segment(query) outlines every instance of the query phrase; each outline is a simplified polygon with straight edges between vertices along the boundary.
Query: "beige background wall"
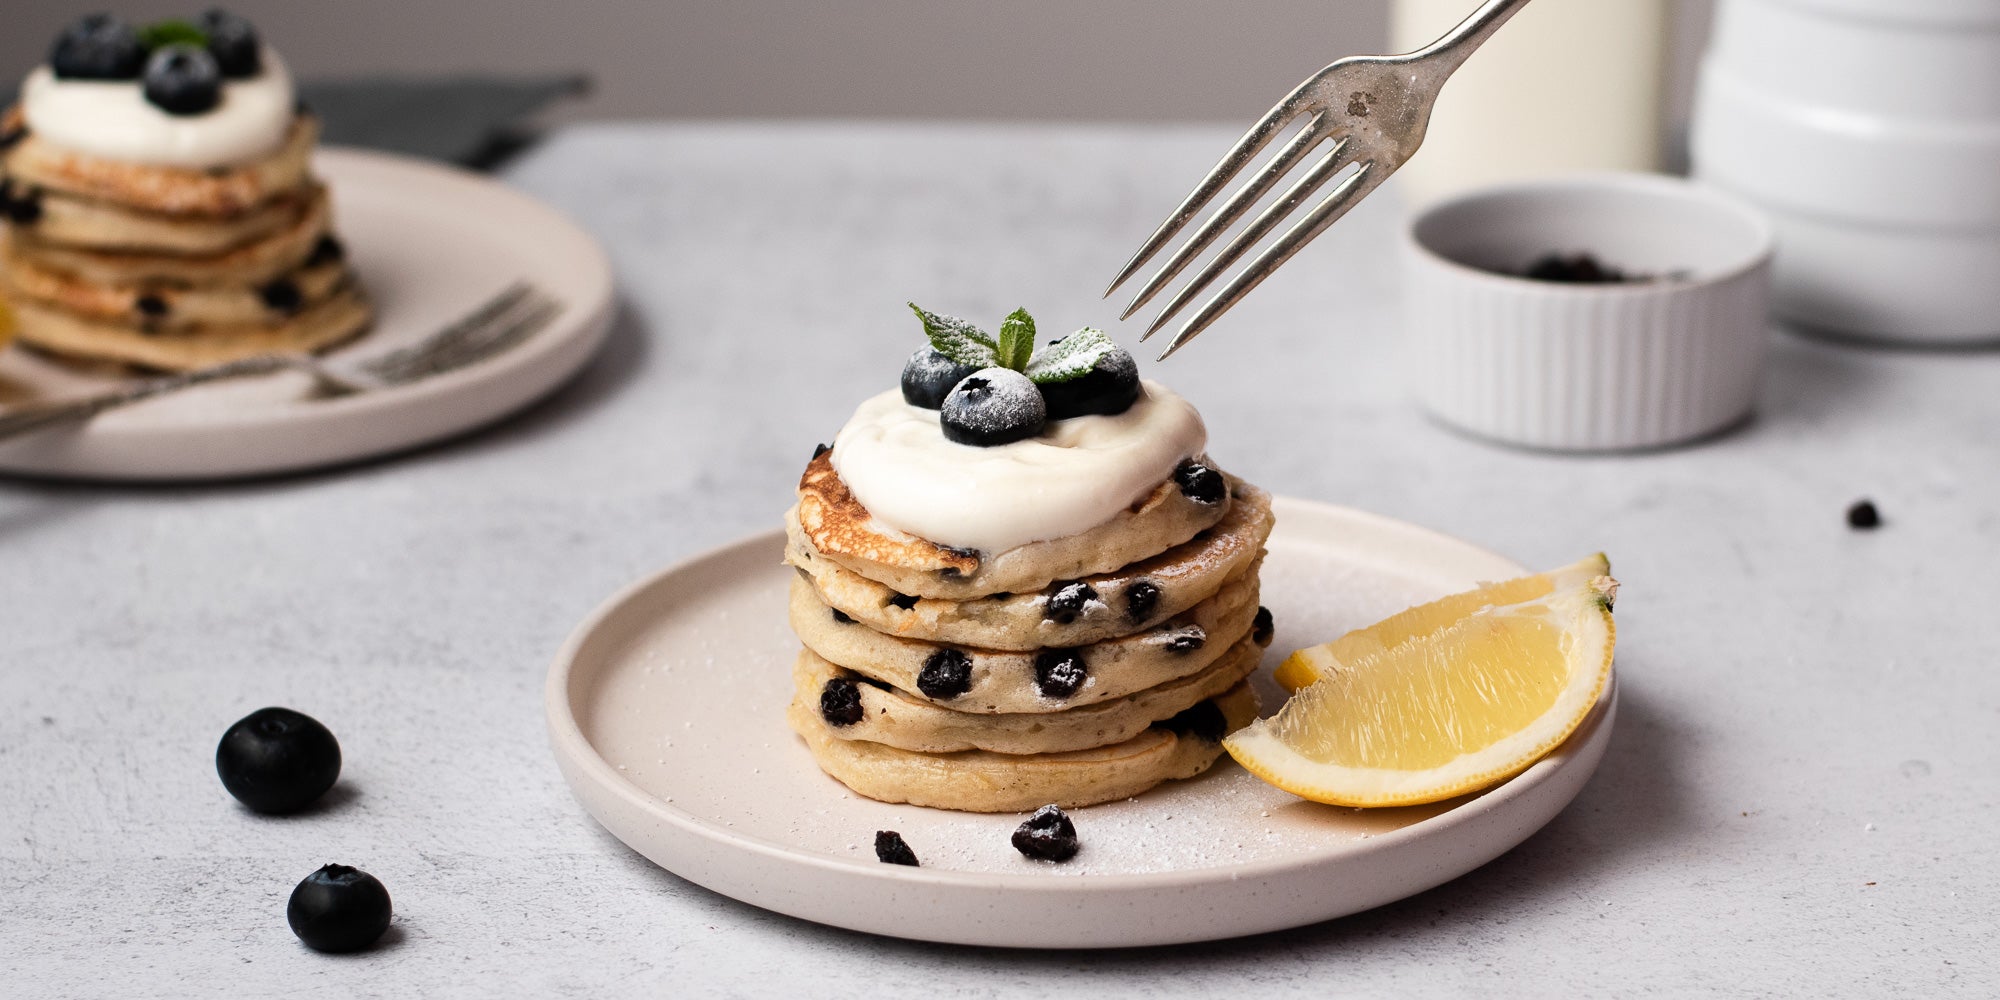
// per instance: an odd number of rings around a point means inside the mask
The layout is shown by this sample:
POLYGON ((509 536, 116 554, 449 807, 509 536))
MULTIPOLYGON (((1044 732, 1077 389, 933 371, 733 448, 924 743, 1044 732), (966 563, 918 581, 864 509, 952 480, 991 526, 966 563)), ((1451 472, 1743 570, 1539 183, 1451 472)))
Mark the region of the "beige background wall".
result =
MULTIPOLYGON (((965 117, 995 119, 1245 120, 1261 112, 1299 79, 1340 55, 1381 50, 1386 36, 1386 0, 637 0, 228 0, 228 6, 254 19, 303 76, 589 71, 598 90, 571 113, 595 117, 965 117)), ((214 0, 8 0, 5 30, 0 32, 0 73, 17 75, 42 57, 59 26, 83 10, 109 9, 135 20, 184 14, 207 7, 214 0)), ((1678 0, 1684 10, 1673 91, 1684 92, 1685 71, 1706 21, 1707 0, 1678 0)))

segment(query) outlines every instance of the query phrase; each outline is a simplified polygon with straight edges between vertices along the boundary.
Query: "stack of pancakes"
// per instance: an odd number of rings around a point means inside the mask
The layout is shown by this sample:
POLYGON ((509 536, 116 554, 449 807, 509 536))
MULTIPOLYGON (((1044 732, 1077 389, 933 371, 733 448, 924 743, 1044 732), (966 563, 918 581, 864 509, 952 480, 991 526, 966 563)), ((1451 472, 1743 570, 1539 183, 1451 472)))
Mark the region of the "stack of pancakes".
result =
POLYGON ((15 108, 0 125, 0 203, 9 224, 0 245, 0 290, 15 308, 21 341, 57 354, 165 370, 185 370, 263 353, 317 351, 352 337, 365 329, 371 314, 331 230, 327 192, 308 169, 318 125, 310 115, 297 115, 281 147, 252 162, 204 170, 100 159, 53 146, 27 130, 15 108))
POLYGON ((1192 460, 1139 501, 1091 530, 992 554, 949 548, 884 527, 851 495, 822 448, 801 478, 798 503, 788 515, 787 562, 798 569, 789 598, 791 625, 805 646, 797 661, 789 719, 824 771, 871 799, 981 812, 1022 811, 1048 804, 1081 806, 1133 796, 1161 782, 1200 774, 1221 755, 1220 737, 1255 718, 1258 707, 1246 681, 1271 638, 1270 614, 1259 606, 1258 571, 1272 521, 1268 494, 1192 460))

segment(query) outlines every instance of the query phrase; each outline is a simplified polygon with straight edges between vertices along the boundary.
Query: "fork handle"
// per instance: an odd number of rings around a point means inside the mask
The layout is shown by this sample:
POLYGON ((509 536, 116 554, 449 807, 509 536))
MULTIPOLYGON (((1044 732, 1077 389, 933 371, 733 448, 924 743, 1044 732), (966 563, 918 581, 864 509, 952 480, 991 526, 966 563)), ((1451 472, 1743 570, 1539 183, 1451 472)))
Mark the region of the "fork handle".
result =
POLYGON ((1478 9, 1439 39, 1409 57, 1437 67, 1440 77, 1447 77, 1530 0, 1487 0, 1478 9))
POLYGON ((106 411, 206 383, 239 377, 267 374, 295 367, 294 359, 279 355, 259 355, 191 371, 162 376, 94 396, 8 410, 0 414, 0 440, 5 440, 53 425, 86 419, 106 411))

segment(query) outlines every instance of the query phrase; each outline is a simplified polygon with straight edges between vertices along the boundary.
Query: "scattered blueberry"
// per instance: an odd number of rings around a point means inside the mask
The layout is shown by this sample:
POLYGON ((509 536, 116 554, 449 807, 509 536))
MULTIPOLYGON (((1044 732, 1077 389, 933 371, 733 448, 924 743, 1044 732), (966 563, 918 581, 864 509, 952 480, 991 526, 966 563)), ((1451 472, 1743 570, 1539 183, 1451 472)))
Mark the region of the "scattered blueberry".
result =
POLYGON ((939 409, 950 392, 964 379, 979 370, 976 366, 960 364, 931 347, 927 346, 913 353, 907 361, 901 375, 901 390, 905 401, 911 405, 933 410, 939 409))
POLYGON ((1073 822, 1056 804, 1049 804, 1040 808, 1016 829, 1012 836, 1012 844, 1020 853, 1032 859, 1059 863, 1069 860, 1077 854, 1080 846, 1073 822))
POLYGON ((939 649, 927 658, 918 676, 917 683, 920 692, 933 699, 946 700, 958 697, 970 690, 972 665, 970 657, 956 649, 939 649))
POLYGON ((855 619, 840 610, 836 608, 831 610, 832 616, 835 621, 840 624, 855 624, 855 619))
POLYGON ((279 279, 264 286, 260 291, 260 296, 265 306, 273 311, 285 314, 295 314, 303 305, 303 294, 295 283, 287 279, 279 279))
POLYGON ((864 716, 858 688, 853 681, 846 678, 837 677, 828 681, 822 691, 819 703, 820 714, 827 723, 836 727, 844 727, 858 723, 864 716))
POLYGON ((1144 622, 1150 618, 1157 606, 1162 591, 1157 585, 1147 580, 1139 580, 1130 585, 1125 592, 1127 618, 1134 623, 1144 622))
MULTIPOLYGON (((342 260, 345 255, 345 247, 333 234, 323 234, 315 244, 305 263, 305 267, 314 267, 342 260)), ((828 447, 821 444, 820 449, 828 447)))
POLYGON ((71 79, 126 80, 138 78, 146 65, 146 51, 135 29, 109 14, 98 13, 85 16, 67 26, 58 37, 51 51, 50 64, 56 77, 71 79))
POLYGON ((196 19, 196 26, 207 36, 207 49, 214 58, 224 76, 237 79, 256 76, 261 70, 260 42, 256 30, 246 19, 219 8, 211 8, 196 19))
POLYGON ((898 608, 906 610, 913 609, 918 601, 918 597, 899 593, 892 593, 888 603, 898 608))
POLYGON ((1212 742, 1218 742, 1226 735, 1227 721, 1220 708, 1211 700, 1205 700, 1165 720, 1153 725, 1181 735, 1197 737, 1212 742))
POLYGON ((1198 650, 1204 646, 1207 638, 1205 630, 1197 625, 1188 625, 1169 634, 1164 643, 1166 649, 1171 652, 1181 654, 1198 650))
POLYGON ((346 865, 328 864, 304 878, 291 894, 285 915, 293 932, 306 946, 321 952, 351 952, 365 949, 377 941, 389 926, 392 914, 391 898, 383 884, 371 874, 346 865))
POLYGON ((1073 695, 1088 678, 1087 664, 1076 649, 1051 649, 1038 652, 1034 665, 1035 681, 1038 691, 1045 697, 1053 699, 1065 699, 1073 695))
POLYGON ((41 192, 37 189, 31 188, 13 189, 10 183, 0 182, 0 216, 17 225, 27 226, 39 221, 42 215, 41 192))
POLYGON ((167 315, 169 311, 169 305, 161 296, 151 293, 139 295, 134 301, 135 309, 144 316, 151 319, 159 319, 167 315))
POLYGON ((1261 646, 1268 646, 1274 637, 1274 620, 1272 614, 1268 608, 1260 605, 1257 610, 1253 622, 1251 635, 1254 643, 1261 646))
POLYGON ((1880 526, 1882 521, 1878 510, 1871 500, 1864 499, 1856 502, 1849 507, 1846 513, 1846 519, 1849 526, 1857 530, 1871 530, 1880 526))
POLYGON ((1098 599, 1096 591, 1087 584, 1080 581, 1071 581, 1058 584, 1052 594, 1044 600, 1044 616, 1046 620, 1058 624, 1071 624, 1084 612, 1088 602, 1098 599))
POLYGON ((919 861, 910 847, 897 831, 877 831, 874 844, 876 856, 879 862, 915 867, 919 867, 919 861))
POLYGON ((214 58, 207 50, 183 43, 161 47, 154 51, 145 66, 143 92, 147 101, 172 115, 192 115, 204 113, 216 107, 221 99, 221 72, 214 58))
POLYGON ((995 446, 1032 437, 1040 433, 1046 423, 1046 408, 1039 388, 1022 373, 1003 368, 986 368, 966 377, 953 388, 943 401, 940 413, 941 427, 946 438, 957 443, 980 447, 995 446))
POLYGON ((1116 347, 1098 360, 1091 371, 1080 377, 1065 382, 1045 383, 1040 386, 1047 408, 1047 419, 1051 421, 1089 414, 1113 415, 1125 412, 1138 399, 1140 388, 1137 365, 1132 355, 1122 347, 1116 347))
POLYGON ((1176 483, 1188 498, 1198 503, 1213 505, 1220 502, 1227 496, 1228 489, 1226 481, 1218 471, 1197 460, 1190 459, 1185 461, 1175 470, 1174 477, 1176 483))
POLYGON ((1617 268, 1603 264, 1594 255, 1587 253, 1568 255, 1550 253, 1538 259, 1528 267, 1523 276, 1533 280, 1564 283, 1591 284, 1638 282, 1652 280, 1647 277, 1629 275, 1617 268))
POLYGON ((227 729, 216 750, 216 766, 220 779, 231 795, 256 812, 277 814, 297 811, 318 799, 335 783, 341 768, 341 752, 335 737, 323 724, 301 713, 281 707, 266 707, 243 718, 227 729))

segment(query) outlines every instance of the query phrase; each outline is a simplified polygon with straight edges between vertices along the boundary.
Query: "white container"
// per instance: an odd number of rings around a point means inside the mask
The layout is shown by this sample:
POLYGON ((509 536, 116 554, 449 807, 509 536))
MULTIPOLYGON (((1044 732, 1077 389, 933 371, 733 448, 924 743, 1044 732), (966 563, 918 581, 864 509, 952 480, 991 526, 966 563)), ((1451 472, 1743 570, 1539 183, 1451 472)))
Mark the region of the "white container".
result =
POLYGON ((1404 242, 1406 342, 1409 381, 1422 404, 1445 423, 1482 437, 1525 447, 1562 450, 1622 450, 1663 446, 1707 436, 1739 422, 1752 411, 1766 339, 1771 230, 1756 210, 1692 182, 1649 174, 1588 174, 1501 186, 1463 194, 1418 214, 1404 242), (1660 276, 1647 282, 1587 285, 1554 283, 1515 276, 1550 252, 1588 254, 1627 273, 1660 276))
MULTIPOLYGON (((1501 182, 1589 170, 1650 170, 1659 166, 1662 80, 1668 0, 1534 0, 1512 18, 1474 54, 1443 88, 1420 151, 1397 173, 1398 183, 1413 205, 1468 189, 1501 182)), ((1473 11, 1477 0, 1393 0, 1389 37, 1393 52, 1413 51, 1433 41, 1473 11)))
POLYGON ((1753 202, 1770 214, 1780 242, 1773 289, 1776 314, 1809 329, 1869 340, 1958 346, 2000 340, 2000 0, 1722 0, 1700 76, 1691 144, 1696 176, 1753 202))

